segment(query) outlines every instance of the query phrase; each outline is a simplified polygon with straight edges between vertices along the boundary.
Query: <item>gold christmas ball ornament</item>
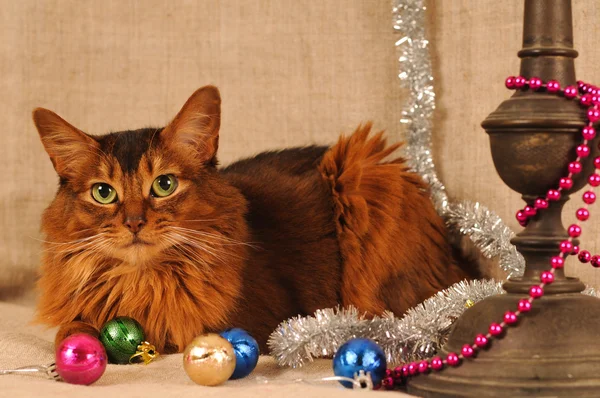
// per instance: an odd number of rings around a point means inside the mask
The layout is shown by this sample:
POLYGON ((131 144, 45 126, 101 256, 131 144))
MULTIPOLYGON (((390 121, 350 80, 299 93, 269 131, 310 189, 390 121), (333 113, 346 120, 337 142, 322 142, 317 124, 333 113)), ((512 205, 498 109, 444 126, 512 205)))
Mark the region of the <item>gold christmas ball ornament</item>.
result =
POLYGON ((236 356, 232 344, 224 338, 217 334, 209 333, 197 337, 186 347, 183 357, 183 365, 185 370, 188 375, 195 383, 206 386, 215 386, 223 383, 229 379, 235 370, 236 362, 236 356))

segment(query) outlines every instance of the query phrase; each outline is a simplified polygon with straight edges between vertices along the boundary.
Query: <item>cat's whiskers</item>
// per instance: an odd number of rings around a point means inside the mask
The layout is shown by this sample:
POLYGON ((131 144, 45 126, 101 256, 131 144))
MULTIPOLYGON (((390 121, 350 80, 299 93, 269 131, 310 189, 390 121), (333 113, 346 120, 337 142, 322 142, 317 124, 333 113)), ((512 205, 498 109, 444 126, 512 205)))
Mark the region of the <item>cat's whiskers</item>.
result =
POLYGON ((219 219, 189 219, 187 220, 178 220, 178 222, 204 222, 215 221, 219 221, 219 219))
POLYGON ((46 243, 55 245, 53 246, 49 246, 44 249, 43 252, 46 252, 58 254, 70 254, 85 250, 88 250, 100 241, 107 240, 103 237, 107 234, 105 233, 100 233, 90 237, 82 239, 69 242, 62 243, 54 242, 46 242, 46 243))
POLYGON ((171 236, 176 238, 177 240, 185 245, 200 249, 207 253, 211 255, 216 259, 220 259, 218 253, 216 253, 215 248, 209 248, 206 242, 199 242, 192 239, 182 234, 174 232, 171 232, 171 236))
POLYGON ((91 227, 91 228, 80 229, 76 231, 71 233, 72 234, 69 234, 70 236, 79 234, 90 230, 95 229, 95 227, 91 227))
POLYGON ((38 241, 49 244, 56 245, 66 245, 87 241, 93 239, 101 235, 106 234, 105 232, 103 232, 87 237, 74 240, 65 242, 56 242, 40 239, 33 237, 29 237, 31 238, 38 241))
POLYGON ((175 234, 179 235, 186 240, 189 244, 199 248, 208 252, 214 255, 219 260, 219 254, 227 255, 239 258, 236 254, 222 249, 225 244, 218 242, 213 242, 191 234, 187 231, 178 230, 175 234))
POLYGON ((212 273, 213 271, 207 261, 194 251, 186 247, 184 242, 181 242, 178 238, 174 237, 169 233, 165 233, 167 234, 162 235, 163 239, 172 245, 171 248, 177 251, 184 256, 199 263, 208 273, 212 273))
POLYGON ((226 236, 222 234, 218 234, 205 231, 201 231, 183 227, 175 226, 171 226, 169 227, 179 231, 183 231, 187 232, 191 234, 199 235, 201 236, 214 238, 220 240, 226 241, 228 245, 242 245, 250 247, 256 249, 257 247, 251 242, 242 242, 226 236))

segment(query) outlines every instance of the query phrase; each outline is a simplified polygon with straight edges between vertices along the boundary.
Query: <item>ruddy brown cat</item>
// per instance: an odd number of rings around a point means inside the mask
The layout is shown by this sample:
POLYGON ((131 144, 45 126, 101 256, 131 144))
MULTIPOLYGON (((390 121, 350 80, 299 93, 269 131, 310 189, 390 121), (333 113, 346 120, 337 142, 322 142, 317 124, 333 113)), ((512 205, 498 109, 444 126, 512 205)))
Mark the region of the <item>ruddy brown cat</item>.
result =
POLYGON ((425 184, 405 166, 403 159, 385 160, 399 145, 388 146, 380 133, 369 137, 370 125, 361 126, 349 137, 342 136, 333 147, 310 146, 263 153, 219 170, 216 159, 220 122, 220 97, 217 88, 209 86, 196 90, 170 124, 163 128, 148 128, 94 136, 86 134, 47 109, 35 109, 32 117, 60 180, 57 196, 43 214, 42 229, 47 238, 41 271, 38 319, 48 325, 60 326, 57 341, 76 331, 95 333, 107 321, 117 316, 129 316, 139 321, 160 352, 180 352, 198 334, 234 327, 246 328, 264 348, 269 335, 280 322, 292 316, 310 314, 321 308, 353 305, 372 315, 390 310, 399 315, 436 292, 464 278, 477 277, 475 268, 458 266, 448 243, 445 228, 430 202, 425 184))

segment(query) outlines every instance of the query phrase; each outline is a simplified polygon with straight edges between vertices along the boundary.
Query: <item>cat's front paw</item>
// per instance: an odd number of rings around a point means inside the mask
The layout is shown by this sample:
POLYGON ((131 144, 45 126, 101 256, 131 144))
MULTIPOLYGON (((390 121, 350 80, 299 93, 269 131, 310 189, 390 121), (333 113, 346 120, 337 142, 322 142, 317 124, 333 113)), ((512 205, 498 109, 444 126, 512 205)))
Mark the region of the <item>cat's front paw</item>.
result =
POLYGON ((69 323, 61 325, 56 335, 55 340, 55 346, 58 346, 59 343, 67 337, 74 334, 81 333, 85 333, 94 336, 95 338, 99 338, 99 331, 93 326, 84 322, 78 321, 74 321, 69 323))

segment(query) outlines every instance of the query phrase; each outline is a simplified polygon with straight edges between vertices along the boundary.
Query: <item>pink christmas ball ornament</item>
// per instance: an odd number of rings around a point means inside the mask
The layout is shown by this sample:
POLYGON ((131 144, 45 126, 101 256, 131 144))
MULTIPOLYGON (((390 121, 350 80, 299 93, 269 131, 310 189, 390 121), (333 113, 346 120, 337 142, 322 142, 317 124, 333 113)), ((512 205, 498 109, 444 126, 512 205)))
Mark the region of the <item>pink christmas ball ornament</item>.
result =
POLYGON ((65 338, 56 349, 56 356, 55 360, 57 372, 64 381, 71 384, 90 385, 99 379, 103 374, 107 365, 107 355, 104 347, 99 340, 89 334, 78 333, 65 338))

